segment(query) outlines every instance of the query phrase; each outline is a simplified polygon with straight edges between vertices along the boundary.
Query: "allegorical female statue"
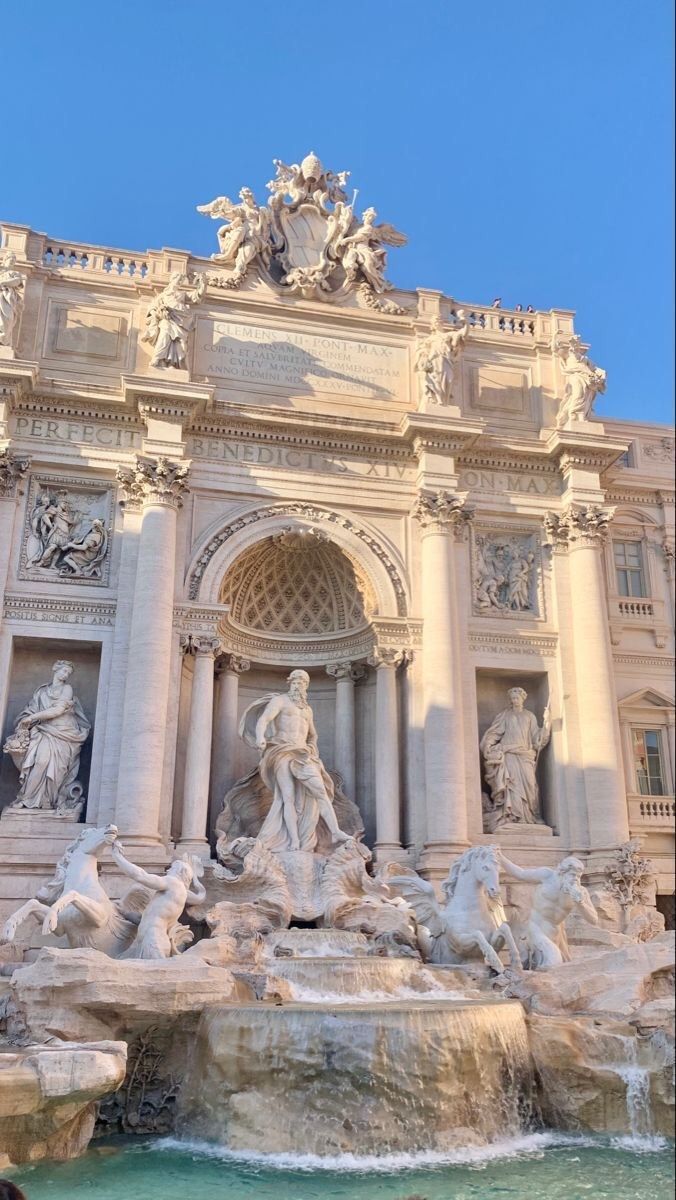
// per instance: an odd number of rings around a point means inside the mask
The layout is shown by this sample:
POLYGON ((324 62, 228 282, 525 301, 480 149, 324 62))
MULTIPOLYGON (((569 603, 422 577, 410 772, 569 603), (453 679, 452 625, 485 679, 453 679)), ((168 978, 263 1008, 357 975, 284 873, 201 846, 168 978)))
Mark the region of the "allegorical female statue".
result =
POLYGON ((0 346, 12 346, 17 325, 23 308, 25 279, 24 275, 15 270, 16 257, 12 251, 6 251, 0 262, 0 346))
POLYGON ((19 715, 14 731, 6 741, 4 751, 10 755, 20 774, 20 789, 12 809, 51 810, 61 815, 77 818, 84 802, 82 788, 77 782, 81 750, 91 727, 69 682, 74 669, 72 662, 59 660, 54 664, 52 682, 38 688, 19 715))
POLYGON ((551 730, 549 708, 544 708, 543 725, 539 728, 535 714, 523 706, 528 695, 520 686, 509 689, 510 707, 499 712, 481 740, 480 748, 484 761, 485 778, 491 793, 491 806, 485 813, 486 831, 491 832, 507 823, 542 823, 540 812, 536 770, 539 754, 549 742, 551 730))

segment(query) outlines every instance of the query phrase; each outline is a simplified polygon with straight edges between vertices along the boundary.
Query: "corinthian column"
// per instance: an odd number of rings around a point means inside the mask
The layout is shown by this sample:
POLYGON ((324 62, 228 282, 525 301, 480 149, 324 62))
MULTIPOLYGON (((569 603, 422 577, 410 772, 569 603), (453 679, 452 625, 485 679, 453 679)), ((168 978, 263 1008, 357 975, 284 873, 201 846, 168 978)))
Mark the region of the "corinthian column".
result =
POLYGON ((423 717, 427 834, 423 863, 426 867, 447 866, 449 855, 465 849, 468 841, 467 804, 465 790, 464 733, 462 709, 462 681, 457 630, 458 620, 454 558, 456 538, 462 538, 472 514, 463 498, 444 491, 435 492, 421 491, 411 514, 421 527, 422 549, 423 681, 423 717))
POLYGON ((570 600, 581 762, 586 797, 587 819, 591 849, 603 849, 616 846, 628 839, 628 820, 619 725, 602 558, 602 550, 614 511, 594 504, 571 504, 561 513, 548 513, 545 524, 550 540, 559 553, 568 553, 570 582, 570 600))
POLYGON ((344 794, 354 800, 356 793, 355 747, 355 705, 354 688, 355 682, 364 676, 363 668, 355 667, 351 662, 329 663, 325 671, 336 680, 335 730, 334 765, 342 777, 344 794))
POLYGON ((209 846, 207 838, 211 749, 212 743, 215 656, 221 646, 217 637, 191 636, 183 640, 184 651, 194 656, 194 666, 184 778, 182 822, 180 845, 182 851, 197 854, 203 857, 209 857, 209 846))
POLYGON ((238 706, 239 676, 250 668, 249 660, 234 654, 226 654, 216 663, 216 699, 214 707, 212 750, 212 791, 210 824, 212 829, 221 809, 224 796, 235 781, 234 766, 238 733, 238 706))
POLYGON ((118 478, 125 493, 142 503, 142 520, 133 600, 115 818, 121 832, 130 840, 158 843, 165 735, 170 677, 175 570, 177 512, 187 485, 188 465, 173 463, 163 457, 154 460, 138 457, 134 468, 119 468, 118 478))
POLYGON ((31 460, 16 456, 6 447, 0 451, 0 624, 2 620, 2 603, 7 581, 18 495, 20 494, 22 481, 31 460))
POLYGON ((377 861, 384 862, 402 857, 400 807, 400 764, 396 670, 405 658, 404 651, 383 647, 375 651, 368 659, 369 665, 376 667, 375 791, 376 809, 376 832, 375 855, 377 861))

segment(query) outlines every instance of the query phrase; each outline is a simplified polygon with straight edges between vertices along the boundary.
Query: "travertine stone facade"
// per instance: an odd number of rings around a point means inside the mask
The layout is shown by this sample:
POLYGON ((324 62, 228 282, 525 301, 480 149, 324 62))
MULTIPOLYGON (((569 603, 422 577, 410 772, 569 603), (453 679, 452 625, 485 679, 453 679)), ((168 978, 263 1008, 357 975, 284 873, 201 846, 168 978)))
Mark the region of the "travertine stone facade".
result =
MULTIPOLYGON (((175 250, 131 252, 57 241, 20 225, 1 226, 9 296, 0 356, 0 697, 3 745, 56 660, 73 662, 72 684, 91 728, 79 765, 88 823, 116 822, 138 861, 165 861, 174 844, 207 859, 224 793, 257 762, 237 733, 238 718, 255 697, 283 690, 290 669, 308 670, 321 758, 359 808, 376 856, 408 862, 436 879, 467 845, 497 840, 520 865, 551 863, 573 853, 601 878, 610 850, 635 835, 657 868, 659 894, 673 894, 674 737, 673 692, 674 511, 672 431, 637 421, 598 420, 590 408, 606 377, 589 360, 568 311, 520 313, 462 303, 429 288, 403 294, 387 284, 385 255, 404 240, 369 210, 358 218, 343 191, 344 180, 310 156, 298 166, 280 168, 266 206, 244 188, 239 206, 221 197, 205 210, 226 220, 212 261, 175 250), (523 688, 539 728, 549 707, 552 733, 536 760, 539 823, 508 821, 485 833, 489 790, 479 744, 513 688, 523 688)), ((7 912, 48 876, 69 835, 68 823, 47 808, 24 815, 15 808, 0 819, 0 902, 7 912)), ((6 810, 19 793, 19 771, 7 752, 0 768, 0 800, 6 810)))

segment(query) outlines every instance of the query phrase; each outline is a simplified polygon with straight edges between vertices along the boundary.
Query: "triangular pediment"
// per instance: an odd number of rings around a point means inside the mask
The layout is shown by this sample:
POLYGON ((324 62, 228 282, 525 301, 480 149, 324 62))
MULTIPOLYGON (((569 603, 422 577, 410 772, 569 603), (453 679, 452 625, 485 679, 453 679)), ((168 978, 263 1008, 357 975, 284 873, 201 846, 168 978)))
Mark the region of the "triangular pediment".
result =
POLYGON ((653 688, 643 688, 623 698, 619 701, 619 707, 631 707, 650 706, 662 709, 672 709, 674 706, 674 699, 664 694, 653 688))

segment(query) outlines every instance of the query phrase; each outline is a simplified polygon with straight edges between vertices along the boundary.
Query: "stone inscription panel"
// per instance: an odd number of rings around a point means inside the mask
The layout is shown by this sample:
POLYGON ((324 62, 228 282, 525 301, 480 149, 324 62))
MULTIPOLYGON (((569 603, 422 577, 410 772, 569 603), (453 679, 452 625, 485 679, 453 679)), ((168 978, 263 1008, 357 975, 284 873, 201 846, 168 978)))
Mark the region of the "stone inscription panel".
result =
POLYGON ((195 342, 194 373, 242 387, 293 393, 322 393, 386 400, 403 393, 408 378, 408 352, 406 348, 318 333, 307 333, 206 318, 198 320, 195 342))
POLYGON ((483 492, 491 494, 512 493, 519 493, 536 496, 551 496, 560 495, 562 490, 562 479, 555 475, 533 475, 527 472, 511 471, 496 471, 480 468, 462 468, 459 477, 459 490, 474 492, 483 492))
POLYGON ((187 452, 189 458, 265 467, 276 467, 301 473, 308 471, 342 475, 354 475, 411 482, 415 479, 415 468, 404 463, 381 461, 364 458, 352 458, 328 452, 295 448, 277 444, 272 445, 233 440, 210 436, 195 436, 188 439, 187 452))
POLYGON ((141 450, 142 436, 140 432, 132 429, 112 426, 108 424, 18 415, 11 418, 10 427, 12 435, 18 439, 27 438, 56 442, 89 445, 104 449, 141 450))

